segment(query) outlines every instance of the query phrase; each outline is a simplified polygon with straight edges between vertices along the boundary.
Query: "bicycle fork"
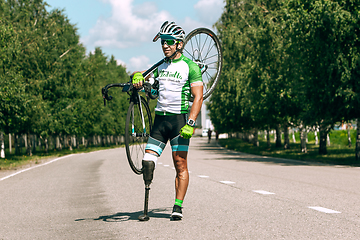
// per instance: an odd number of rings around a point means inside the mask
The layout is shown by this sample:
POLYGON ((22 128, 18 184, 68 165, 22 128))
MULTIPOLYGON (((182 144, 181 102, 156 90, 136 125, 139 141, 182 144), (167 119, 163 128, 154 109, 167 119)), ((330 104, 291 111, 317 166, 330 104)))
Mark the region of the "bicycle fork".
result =
MULTIPOLYGON (((137 99, 139 106, 139 110, 141 118, 143 130, 143 136, 146 136, 146 128, 145 121, 144 117, 143 112, 141 101, 141 97, 142 96, 138 95, 138 101, 137 99)), ((135 112, 135 108, 132 112, 132 136, 137 137, 136 135, 137 133, 135 131, 135 125, 134 121, 135 115, 134 117, 135 112)))

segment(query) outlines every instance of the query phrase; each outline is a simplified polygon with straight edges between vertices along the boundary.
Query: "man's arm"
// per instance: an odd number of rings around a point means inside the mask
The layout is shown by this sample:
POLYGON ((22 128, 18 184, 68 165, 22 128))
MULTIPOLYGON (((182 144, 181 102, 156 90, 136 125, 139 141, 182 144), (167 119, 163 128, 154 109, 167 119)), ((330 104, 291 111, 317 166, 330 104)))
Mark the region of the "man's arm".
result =
POLYGON ((194 97, 193 105, 192 105, 189 116, 189 119, 194 119, 192 120, 196 121, 198 115, 201 109, 201 108, 203 101, 203 87, 202 85, 200 86, 195 86, 191 87, 191 92, 194 97))
MULTIPOLYGON (((203 86, 199 84, 199 85, 191 87, 191 91, 194 98, 193 104, 190 111, 189 118, 189 119, 196 120, 199 113, 200 112, 203 100, 203 86)), ((185 126, 181 128, 180 132, 180 136, 186 139, 190 139, 194 133, 195 132, 195 128, 186 124, 185 126)))

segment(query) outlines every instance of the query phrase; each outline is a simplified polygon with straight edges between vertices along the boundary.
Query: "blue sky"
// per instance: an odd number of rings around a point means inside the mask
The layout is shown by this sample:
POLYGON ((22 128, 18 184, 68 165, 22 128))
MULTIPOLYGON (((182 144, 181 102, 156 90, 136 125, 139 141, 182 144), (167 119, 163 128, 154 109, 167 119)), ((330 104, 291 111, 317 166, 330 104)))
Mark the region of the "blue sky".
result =
POLYGON ((119 64, 125 64, 128 71, 144 70, 162 58, 163 56, 159 42, 153 43, 152 40, 165 20, 174 21, 179 25, 183 27, 186 33, 188 33, 195 28, 202 27, 212 28, 213 24, 221 17, 225 3, 221 0, 182 0, 178 1, 164 0, 150 1, 152 0, 44 0, 51 6, 47 9, 50 11, 55 8, 64 9, 71 23, 76 25, 80 39, 86 48, 88 52, 92 51, 97 47, 101 47, 107 56, 114 55, 119 64))

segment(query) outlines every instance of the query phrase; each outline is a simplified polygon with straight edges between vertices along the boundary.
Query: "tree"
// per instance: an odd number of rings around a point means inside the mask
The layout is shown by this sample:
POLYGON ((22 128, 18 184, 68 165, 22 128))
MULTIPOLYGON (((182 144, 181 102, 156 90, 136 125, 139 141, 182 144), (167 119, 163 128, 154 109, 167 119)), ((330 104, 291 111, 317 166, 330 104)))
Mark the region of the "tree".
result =
MULTIPOLYGON (((6 133, 18 131, 21 126, 23 126, 27 119, 27 117, 24 111, 28 103, 26 97, 25 89, 26 85, 23 81, 21 71, 15 63, 19 57, 20 43, 11 23, 5 19, 3 14, 0 20, 0 80, 1 78, 0 85, 0 131, 4 131, 6 133)), ((4 14, 7 6, 2 2, 1 7, 2 13, 4 14)))
POLYGON ((303 107, 302 118, 306 125, 315 126, 320 125, 320 141, 319 154, 326 154, 326 137, 329 132, 337 121, 354 118, 352 117, 360 112, 354 108, 358 100, 354 100, 356 88, 355 80, 358 69, 356 65, 358 57, 359 42, 358 37, 359 12, 354 0, 345 2, 339 1, 324 1, 326 0, 300 2, 295 0, 289 2, 288 9, 288 15, 289 39, 292 43, 291 50, 292 54, 292 59, 301 75, 299 79, 299 94, 303 93, 303 107))

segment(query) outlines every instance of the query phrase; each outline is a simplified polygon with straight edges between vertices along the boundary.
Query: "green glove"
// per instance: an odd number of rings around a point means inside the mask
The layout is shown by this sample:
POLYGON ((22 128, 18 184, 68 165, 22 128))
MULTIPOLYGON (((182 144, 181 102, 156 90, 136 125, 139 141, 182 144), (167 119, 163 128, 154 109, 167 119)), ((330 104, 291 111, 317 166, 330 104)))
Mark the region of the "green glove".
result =
POLYGON ((133 76, 132 81, 133 84, 138 84, 136 83, 142 82, 144 81, 144 77, 143 76, 140 72, 136 72, 133 76))
POLYGON ((190 139, 192 136, 194 132, 194 127, 190 127, 192 126, 186 124, 185 126, 181 128, 180 132, 180 136, 184 138, 185 139, 190 139))

